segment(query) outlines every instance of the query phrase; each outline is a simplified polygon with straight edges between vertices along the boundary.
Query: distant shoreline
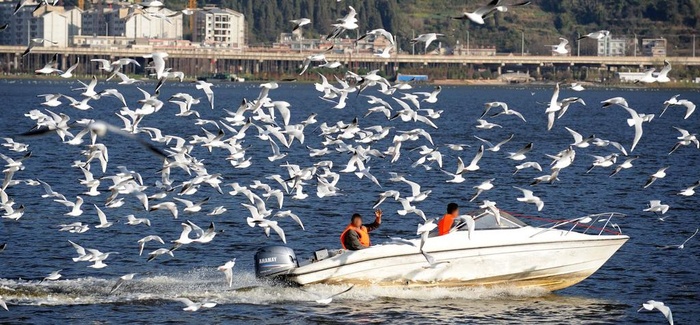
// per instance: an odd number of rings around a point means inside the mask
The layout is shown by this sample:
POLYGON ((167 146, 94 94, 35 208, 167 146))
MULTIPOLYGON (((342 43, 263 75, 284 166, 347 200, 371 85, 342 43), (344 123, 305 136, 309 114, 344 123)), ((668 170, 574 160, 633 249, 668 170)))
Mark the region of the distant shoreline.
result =
MULTIPOLYGON (((656 84, 650 85, 644 84, 620 83, 605 83, 607 84, 584 81, 568 81, 559 83, 571 83, 576 82, 587 88, 611 88, 634 89, 700 89, 700 84, 688 82, 673 82, 662 84, 656 84)), ((498 80, 463 80, 449 79, 447 80, 436 80, 428 83, 430 84, 450 86, 508 86, 531 87, 546 86, 555 84, 555 81, 539 81, 524 83, 509 83, 498 80)))
MULTIPOLYGON (((420 84, 424 85, 447 86, 475 86, 512 87, 536 87, 549 86, 553 85, 556 81, 539 81, 524 83, 510 83, 499 80, 439 79, 420 84)), ((700 84, 688 82, 673 82, 662 84, 644 85, 625 83, 609 83, 605 84, 585 81, 567 81, 559 83, 563 83, 577 82, 587 88, 596 88, 641 89, 689 89, 700 90, 700 84)), ((70 79, 63 79, 57 76, 41 76, 33 74, 0 74, 0 80, 7 81, 15 80, 54 81, 67 81, 79 79, 82 80, 90 79, 91 76, 86 75, 84 76, 80 75, 70 79)), ((316 82, 311 80, 296 80, 292 83, 307 84, 316 82)), ((272 80, 260 80, 252 79, 242 83, 255 83, 271 81, 272 80)), ((195 78, 186 78, 184 82, 192 82, 198 80, 195 78)), ((216 83, 237 84, 237 82, 231 82, 225 81, 216 83)), ((142 82, 151 83, 156 81, 154 80, 147 79, 142 82)), ((287 83, 290 81, 280 81, 287 83)))

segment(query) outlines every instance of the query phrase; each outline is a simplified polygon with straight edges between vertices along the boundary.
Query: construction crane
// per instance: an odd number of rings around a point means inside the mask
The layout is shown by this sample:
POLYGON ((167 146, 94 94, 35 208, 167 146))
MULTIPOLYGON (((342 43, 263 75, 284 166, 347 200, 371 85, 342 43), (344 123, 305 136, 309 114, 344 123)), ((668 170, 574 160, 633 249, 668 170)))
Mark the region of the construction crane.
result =
MULTIPOLYGON (((191 36, 189 37, 194 37, 195 21, 195 17, 194 13, 190 15, 189 20, 189 24, 191 36)), ((194 11, 197 7, 197 1, 195 0, 189 0, 188 6, 188 10, 189 9, 194 11)))

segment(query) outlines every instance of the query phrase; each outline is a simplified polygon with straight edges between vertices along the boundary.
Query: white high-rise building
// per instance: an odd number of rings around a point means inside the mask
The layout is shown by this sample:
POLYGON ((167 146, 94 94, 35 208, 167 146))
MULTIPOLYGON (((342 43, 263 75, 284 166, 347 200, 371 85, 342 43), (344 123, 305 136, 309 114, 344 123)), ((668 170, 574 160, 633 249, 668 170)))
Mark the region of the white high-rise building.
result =
POLYGON ((73 36, 79 35, 81 27, 81 13, 80 9, 73 9, 64 12, 54 11, 48 11, 40 16, 35 18, 37 29, 42 36, 41 37, 52 41, 57 44, 53 44, 46 42, 42 45, 47 46, 68 47, 73 44, 73 36))
POLYGON ((166 8, 162 8, 155 13, 144 11, 143 13, 129 16, 128 10, 122 8, 119 12, 119 19, 112 19, 110 27, 112 29, 109 33, 127 37, 141 38, 176 39, 183 39, 183 14, 166 8))
POLYGON ((8 24, 7 29, 0 33, 0 45, 28 45, 30 38, 44 38, 52 41, 58 44, 53 44, 45 41, 41 46, 69 47, 72 43, 72 37, 81 33, 81 10, 77 9, 65 10, 64 7, 56 6, 44 6, 35 12, 36 3, 29 2, 14 15, 12 15, 16 4, 15 2, 0 2, 0 17, 6 17, 4 23, 8 24))
POLYGON ((195 12, 195 23, 193 37, 193 41, 201 43, 205 45, 220 47, 225 47, 242 49, 245 45, 245 18, 243 14, 230 9, 223 9, 212 6, 207 6, 195 12))
POLYGON ((147 11, 149 10, 130 12, 129 8, 121 8, 113 9, 109 9, 104 9, 101 15, 99 11, 95 10, 86 11, 83 16, 83 34, 88 36, 92 35, 97 36, 120 36, 134 38, 182 39, 183 35, 183 14, 164 8, 157 10, 147 11))
POLYGON ((30 1, 13 16, 16 1, 0 1, 0 18, 4 19, 0 24, 8 23, 7 29, 0 33, 0 45, 27 45, 32 38, 44 38, 53 42, 44 42, 41 46, 50 47, 69 47, 75 45, 74 36, 94 36, 99 37, 116 36, 138 39, 172 39, 181 40, 183 36, 183 14, 166 8, 155 10, 141 10, 131 11, 126 7, 108 7, 100 10, 94 9, 83 11, 77 8, 67 9, 61 6, 43 6, 35 12, 36 3, 30 1))

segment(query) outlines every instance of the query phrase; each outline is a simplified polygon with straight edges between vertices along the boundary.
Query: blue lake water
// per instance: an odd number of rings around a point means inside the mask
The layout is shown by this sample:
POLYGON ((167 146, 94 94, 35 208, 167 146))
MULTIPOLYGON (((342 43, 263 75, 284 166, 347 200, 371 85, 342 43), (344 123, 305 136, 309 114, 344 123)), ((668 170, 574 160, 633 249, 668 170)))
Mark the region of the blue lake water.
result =
MULTIPOLYGON (((8 303, 10 311, 0 310, 0 323, 262 323, 285 324, 310 323, 426 323, 445 322, 479 324, 512 323, 592 324, 597 323, 664 323, 661 313, 636 313, 642 302, 652 299, 663 301, 672 308, 677 324, 698 323, 700 294, 700 237, 689 241, 684 250, 659 250, 656 245, 680 244, 700 226, 698 196, 684 197, 675 194, 700 179, 700 151, 689 145, 668 156, 679 134, 674 126, 698 133, 700 112, 684 120, 685 110, 674 106, 659 118, 663 101, 676 94, 700 104, 700 95, 696 90, 592 89, 579 93, 564 89, 560 97, 581 96, 588 106, 575 105, 548 133, 544 111, 554 87, 444 87, 437 104, 423 103, 423 107, 445 110, 435 130, 428 130, 444 155, 445 169, 454 171, 458 155, 468 163, 481 143, 473 135, 499 142, 514 133, 514 139, 499 152, 485 152, 478 171, 467 175, 463 184, 446 184, 448 177, 438 169, 410 168, 418 153, 407 150, 428 143, 424 140, 405 143, 400 160, 392 165, 387 159, 372 159, 369 164, 383 188, 352 174, 342 174, 339 184, 343 196, 320 199, 315 194, 315 185, 306 186, 309 198, 302 201, 285 198, 284 207, 301 216, 307 231, 303 231, 290 219, 280 219, 289 243, 301 258, 320 248, 338 248, 338 237, 353 212, 371 216, 371 207, 378 193, 390 189, 410 191, 407 185, 388 181, 390 171, 399 172, 434 192, 417 206, 433 217, 442 216, 446 202, 456 201, 469 211, 478 204, 467 202, 474 191, 472 187, 492 177, 496 186, 478 198, 496 201, 502 209, 552 219, 564 219, 613 210, 628 215, 617 223, 631 239, 595 275, 575 286, 555 293, 509 288, 421 289, 358 287, 323 307, 311 302, 315 297, 298 289, 272 286, 255 280, 252 255, 260 246, 282 242, 274 234, 267 239, 259 228, 247 227, 243 196, 222 195, 205 185, 188 200, 211 198, 201 213, 183 214, 176 221, 166 211, 145 212, 133 196, 126 196, 126 205, 115 209, 102 208, 111 221, 122 221, 107 229, 93 229, 98 222, 93 205, 104 206, 109 181, 103 179, 101 196, 85 197, 84 214, 79 217, 63 216, 71 209, 43 197, 42 187, 21 184, 7 188, 8 195, 27 209, 20 221, 0 219, 0 243, 7 243, 6 251, 0 252, 0 294, 8 303), (633 154, 640 156, 632 168, 608 178, 611 169, 596 168, 586 174, 595 154, 603 156, 617 151, 611 147, 578 148, 575 163, 560 174, 560 182, 532 187, 546 203, 543 212, 515 200, 521 193, 511 186, 527 187, 534 177, 545 174, 529 169, 512 176, 516 163, 505 156, 533 141, 534 147, 527 160, 538 161, 547 171, 550 160, 544 154, 555 154, 573 142, 565 126, 581 133, 620 142, 629 150, 635 131, 625 123, 628 113, 620 107, 600 109, 599 101, 622 95, 637 112, 658 115, 644 127, 644 135, 633 154), (139 257, 137 239, 156 233, 168 242, 179 237, 182 220, 190 220, 204 227, 212 220, 222 232, 210 244, 185 246, 174 255, 146 263, 146 255, 139 257), (481 131, 474 127, 485 102, 503 101, 526 116, 527 124, 513 116, 499 116, 489 120, 504 127, 481 131), (108 267, 96 270, 70 260, 77 255, 67 240, 105 252, 120 252, 107 260, 108 267), (218 307, 198 313, 183 313, 181 304, 170 299, 180 296, 217 301, 218 307), (660 200, 671 207, 664 221, 643 210, 650 200, 660 200), (233 289, 227 287, 216 267, 235 257, 233 289), (58 231, 57 224, 76 221, 90 224, 90 230, 80 235, 58 231), (112 296, 107 293, 119 275, 136 272, 136 278, 112 296), (668 176, 643 190, 647 177, 661 167, 669 166, 668 176), (152 227, 124 225, 127 214, 150 218, 152 227), (61 268, 63 276, 59 281, 38 283, 43 277, 61 268), (472 145, 459 153, 443 146, 449 142, 472 145), (219 216, 206 216, 215 206, 225 206, 229 211, 219 216)), ((306 142, 281 149, 290 155, 271 164, 269 143, 255 138, 256 130, 249 130, 245 143, 253 163, 248 169, 233 169, 226 159, 228 151, 196 147, 191 154, 203 162, 210 173, 221 173, 225 185, 234 182, 247 185, 266 176, 286 172, 280 165, 287 162, 307 167, 321 160, 335 161, 334 172, 343 168, 350 155, 338 153, 311 159, 305 146, 321 148, 318 123, 305 128, 306 142)), ((270 93, 271 99, 291 102, 293 124, 304 120, 310 113, 318 113, 319 123, 351 122, 357 116, 361 127, 379 125, 396 127, 388 138, 372 146, 386 151, 395 131, 428 126, 389 120, 378 114, 363 117, 370 104, 352 93, 344 110, 332 110, 333 104, 321 100, 311 84, 284 83, 270 93)), ((53 134, 16 140, 29 144, 32 156, 14 179, 41 179, 72 200, 87 189, 77 182, 83 177, 80 169, 69 167, 85 147, 65 145, 53 134)), ((76 83, 41 80, 0 81, 0 136, 9 137, 29 130, 35 124, 23 114, 32 109, 43 109, 38 93, 70 93, 76 83)), ((110 162, 105 176, 116 174, 120 165, 141 173, 149 195, 157 192, 153 185, 160 177, 161 160, 133 142, 115 135, 100 139, 109 149, 110 162)), ((210 110, 203 94, 190 83, 168 83, 161 91, 161 100, 181 91, 203 99, 195 108, 204 118, 218 120, 227 115, 223 108, 235 111, 243 98, 255 99, 259 91, 257 84, 220 84, 215 87, 216 109, 210 110)), ((189 138, 203 133, 192 117, 176 117, 177 106, 167 103, 161 111, 145 118, 141 125, 161 128, 164 133, 189 138)), ((398 216, 399 204, 389 200, 381 206, 386 213, 381 228, 371 235, 377 243, 387 236, 411 237, 420 219, 414 215, 398 216)), ((79 111, 66 105, 50 110, 70 115, 72 121, 90 117, 121 125, 116 113, 122 105, 113 97, 91 102, 93 110, 79 111)), ((99 83, 97 89, 118 88, 134 110, 141 95, 135 87, 99 83)), ((315 285, 308 290, 327 293, 343 290, 343 286, 315 285)), ((178 184, 189 178, 182 170, 173 169, 171 178, 178 184)), ((0 147, 0 153, 16 158, 23 155, 0 147)), ((144 251, 149 252, 161 246, 151 241, 144 251)), ((97 164, 93 164, 94 176, 102 176, 97 164)), ((430 91, 431 87, 422 85, 413 90, 430 91)), ((154 84, 143 84, 144 89, 152 91, 154 84)), ((369 89, 366 94, 378 95, 377 90, 369 89)))

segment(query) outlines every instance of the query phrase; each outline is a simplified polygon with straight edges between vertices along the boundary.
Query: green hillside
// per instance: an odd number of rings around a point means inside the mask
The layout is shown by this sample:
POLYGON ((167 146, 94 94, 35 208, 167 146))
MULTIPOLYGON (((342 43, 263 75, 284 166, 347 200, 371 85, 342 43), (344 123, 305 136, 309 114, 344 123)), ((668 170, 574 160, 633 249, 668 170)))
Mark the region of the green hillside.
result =
MULTIPOLYGON (((496 45, 499 52, 520 52, 522 31, 525 39, 525 50, 534 54, 548 52, 546 45, 558 43, 558 37, 565 37, 572 40, 580 33, 586 33, 601 29, 609 29, 614 36, 663 37, 669 40, 669 55, 687 55, 691 52, 692 35, 700 29, 700 0, 534 0, 530 6, 514 8, 504 13, 498 13, 489 19, 484 26, 449 19, 465 10, 472 11, 489 0, 343 0, 339 2, 335 0, 210 0, 198 2, 200 7, 209 2, 245 13, 249 30, 248 41, 251 45, 270 44, 278 38, 280 33, 292 29, 289 20, 302 17, 310 18, 313 24, 305 29, 306 37, 317 37, 330 31, 330 24, 347 12, 347 6, 351 5, 357 10, 361 29, 384 28, 398 36, 402 48, 407 50, 409 46, 407 40, 415 33, 438 32, 446 35, 442 42, 453 45, 457 40, 466 41, 468 31, 472 46, 496 45)), ((591 54, 595 49, 595 41, 581 43, 581 54, 591 54)), ((182 8, 188 3, 184 0, 168 0, 167 7, 182 8)), ((505 0, 506 4, 520 0, 505 0)))
MULTIPOLYGON (((248 21, 250 44, 271 43, 278 37, 279 33, 291 29, 288 20, 301 17, 312 18, 312 28, 307 28, 308 36, 317 36, 328 32, 333 21, 347 13, 347 6, 351 5, 357 10, 362 29, 383 28, 391 31, 399 37, 402 48, 408 49, 407 41, 414 33, 433 32, 444 33, 446 44, 454 44, 456 40, 466 41, 468 31, 472 46, 486 45, 496 45, 499 52, 520 52, 521 32, 525 33, 526 51, 534 53, 548 53, 545 45, 556 43, 559 36, 573 39, 579 34, 601 29, 608 29, 615 35, 632 37, 636 33, 638 37, 664 37, 668 39, 670 54, 682 55, 690 51, 692 34, 700 28, 700 0, 622 0, 534 0, 530 6, 515 8, 491 17, 484 26, 450 19, 464 10, 471 11, 488 1, 440 0, 346 0, 338 2, 334 0, 221 0, 220 5, 234 9, 254 18, 248 21)), ((582 43, 582 53, 594 51, 595 41, 582 43)))

